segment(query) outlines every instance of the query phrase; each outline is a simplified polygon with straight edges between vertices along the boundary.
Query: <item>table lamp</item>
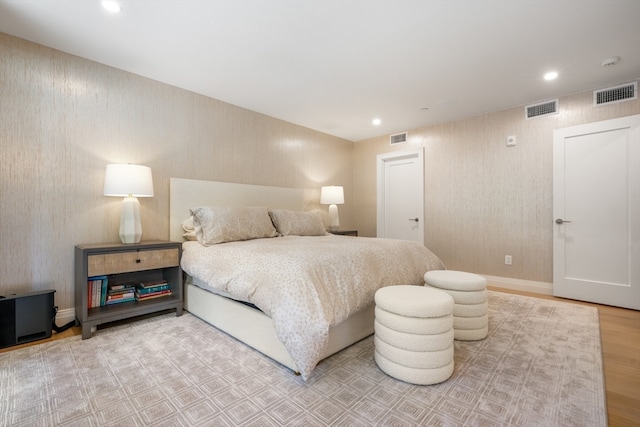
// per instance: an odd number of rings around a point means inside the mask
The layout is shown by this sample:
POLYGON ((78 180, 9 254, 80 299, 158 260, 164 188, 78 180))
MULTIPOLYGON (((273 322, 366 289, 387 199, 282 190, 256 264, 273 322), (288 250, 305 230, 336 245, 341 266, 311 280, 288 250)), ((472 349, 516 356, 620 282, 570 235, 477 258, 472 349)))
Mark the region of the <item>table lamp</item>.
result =
POLYGON ((106 168, 104 187, 104 195, 124 197, 121 209, 121 217, 119 233, 122 243, 126 244, 139 243, 142 236, 142 230, 140 216, 140 209, 137 197, 153 197, 154 194, 151 169, 146 166, 130 164, 108 164, 106 168))
POLYGON ((337 205, 340 204, 344 204, 344 195, 342 186, 323 186, 321 189, 320 204, 329 204, 329 231, 337 231, 339 228, 339 217, 337 205))

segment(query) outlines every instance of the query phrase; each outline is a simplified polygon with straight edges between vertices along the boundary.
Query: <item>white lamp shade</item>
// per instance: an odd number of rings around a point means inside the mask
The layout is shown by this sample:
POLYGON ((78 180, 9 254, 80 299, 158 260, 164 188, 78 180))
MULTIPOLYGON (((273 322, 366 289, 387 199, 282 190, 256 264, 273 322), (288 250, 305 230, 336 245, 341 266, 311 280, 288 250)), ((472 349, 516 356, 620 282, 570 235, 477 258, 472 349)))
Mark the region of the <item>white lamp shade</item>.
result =
POLYGON ((139 197, 153 197, 154 193, 151 168, 146 166, 129 164, 109 164, 106 168, 104 187, 104 196, 117 196, 124 197, 128 196, 139 197))
POLYGON ((344 204, 344 194, 342 186, 322 186, 321 189, 320 204, 344 204))
POLYGON ((106 169, 104 187, 104 196, 115 196, 124 197, 121 209, 121 216, 119 233, 121 241, 126 244, 138 243, 141 241, 142 233, 139 202, 136 197, 152 197, 154 194, 151 169, 146 166, 127 164, 109 164, 106 169))

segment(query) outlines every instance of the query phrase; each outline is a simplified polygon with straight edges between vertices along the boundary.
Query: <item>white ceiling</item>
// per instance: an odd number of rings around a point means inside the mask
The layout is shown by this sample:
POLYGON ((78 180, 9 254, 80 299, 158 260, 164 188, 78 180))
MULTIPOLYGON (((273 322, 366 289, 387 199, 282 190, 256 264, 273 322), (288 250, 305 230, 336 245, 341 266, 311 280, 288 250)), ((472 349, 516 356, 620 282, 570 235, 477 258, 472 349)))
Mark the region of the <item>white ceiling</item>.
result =
POLYGON ((122 11, 113 15, 103 10, 98 0, 0 0, 0 31, 300 125, 351 140, 360 140, 550 99, 584 90, 626 83, 640 77, 640 0, 598 0, 443 1, 342 1, 318 0, 294 1, 120 0, 122 11), (560 78, 550 83, 542 79, 544 72, 557 69, 560 78), (613 55, 622 58, 616 66, 602 67, 602 62, 613 55), (383 123, 375 128, 370 121, 378 116, 383 123))

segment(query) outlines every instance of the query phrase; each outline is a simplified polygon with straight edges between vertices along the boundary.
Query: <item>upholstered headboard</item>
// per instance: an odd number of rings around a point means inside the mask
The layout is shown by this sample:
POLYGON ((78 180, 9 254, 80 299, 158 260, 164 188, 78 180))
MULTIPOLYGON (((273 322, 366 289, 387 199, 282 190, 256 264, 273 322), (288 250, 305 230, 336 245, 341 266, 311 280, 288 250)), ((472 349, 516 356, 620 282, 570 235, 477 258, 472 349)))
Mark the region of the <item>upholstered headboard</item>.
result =
POLYGON ((200 206, 262 206, 274 209, 309 210, 318 207, 319 189, 306 189, 255 185, 176 178, 170 178, 170 241, 183 241, 181 222, 190 216, 190 208, 200 206))

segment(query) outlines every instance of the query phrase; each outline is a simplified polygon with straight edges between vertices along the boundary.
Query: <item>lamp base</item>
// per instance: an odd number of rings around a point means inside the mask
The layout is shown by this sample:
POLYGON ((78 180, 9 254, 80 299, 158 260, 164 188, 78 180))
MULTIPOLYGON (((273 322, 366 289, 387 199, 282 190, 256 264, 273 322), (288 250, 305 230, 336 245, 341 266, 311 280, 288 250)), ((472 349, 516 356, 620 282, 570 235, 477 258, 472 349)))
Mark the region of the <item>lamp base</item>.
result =
POLYGON ((329 231, 337 231, 339 228, 339 218, 338 209, 337 205, 333 204, 332 203, 329 207, 329 231))
POLYGON ((134 197, 125 197, 122 202, 121 217, 119 233, 122 243, 127 244, 139 243, 141 241, 142 233, 140 214, 140 207, 138 199, 134 197))

